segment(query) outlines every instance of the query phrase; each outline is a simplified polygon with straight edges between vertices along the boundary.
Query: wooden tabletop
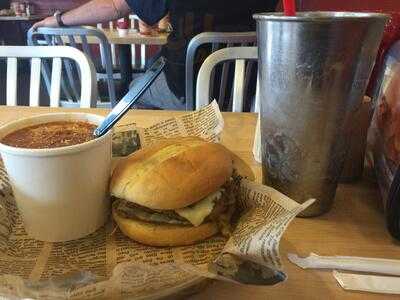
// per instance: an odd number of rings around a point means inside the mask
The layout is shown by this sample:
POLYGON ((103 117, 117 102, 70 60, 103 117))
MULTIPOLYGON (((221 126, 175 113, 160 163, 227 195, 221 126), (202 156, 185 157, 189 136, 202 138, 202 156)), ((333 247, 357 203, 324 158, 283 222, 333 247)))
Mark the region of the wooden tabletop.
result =
MULTIPOLYGON (((284 269, 288 276, 287 281, 274 286, 261 287, 238 285, 222 282, 213 283, 201 293, 191 297, 190 300, 211 299, 233 300, 246 299, 252 300, 279 299, 386 299, 400 299, 398 296, 345 291, 337 284, 332 275, 331 271, 311 270, 303 270, 290 263, 287 259, 287 253, 291 252, 305 256, 312 252, 322 255, 346 255, 400 259, 400 243, 393 240, 386 230, 377 186, 372 180, 365 179, 353 184, 341 184, 338 188, 333 208, 329 213, 317 218, 297 218, 292 222, 282 238, 280 250, 284 265, 284 269)), ((254 161, 251 152, 256 121, 256 115, 248 113, 224 113, 225 127, 221 142, 247 162, 256 175, 257 181, 261 181, 261 169, 259 164, 254 161)), ((144 127, 164 119, 185 113, 183 112, 157 111, 144 111, 136 110, 130 112, 122 119, 121 123, 136 122, 139 126, 144 127)), ((40 108, 24 108, 0 107, 0 125, 19 118, 36 114, 60 111, 60 109, 40 108)), ((105 114, 108 110, 92 109, 92 113, 105 114)))
MULTIPOLYGON (((116 29, 101 29, 105 34, 110 44, 133 44, 156 45, 164 45, 167 43, 168 33, 162 33, 153 36, 145 35, 140 34, 137 30, 133 29, 129 29, 126 34, 122 34, 116 29)), ((89 36, 88 41, 90 43, 98 43, 98 40, 95 38, 90 38, 89 36)))

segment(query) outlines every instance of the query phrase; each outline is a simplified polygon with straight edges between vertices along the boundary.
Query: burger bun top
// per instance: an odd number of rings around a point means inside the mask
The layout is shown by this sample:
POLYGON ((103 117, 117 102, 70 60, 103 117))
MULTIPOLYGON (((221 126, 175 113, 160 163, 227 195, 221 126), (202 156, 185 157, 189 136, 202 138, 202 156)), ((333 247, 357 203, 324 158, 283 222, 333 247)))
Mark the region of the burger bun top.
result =
POLYGON ((143 148, 118 162, 111 179, 110 192, 112 196, 152 209, 167 210, 173 210, 185 207, 195 203, 219 189, 231 177, 233 169, 231 152, 222 145, 208 142, 196 137, 186 137, 161 140, 147 147, 143 148))

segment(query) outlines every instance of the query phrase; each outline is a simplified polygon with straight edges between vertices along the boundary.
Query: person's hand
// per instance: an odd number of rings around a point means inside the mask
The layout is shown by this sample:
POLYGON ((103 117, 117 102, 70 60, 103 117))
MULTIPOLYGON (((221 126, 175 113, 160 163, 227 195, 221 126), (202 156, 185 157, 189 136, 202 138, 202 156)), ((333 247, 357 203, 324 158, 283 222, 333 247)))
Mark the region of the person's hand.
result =
POLYGON ((158 24, 151 26, 147 24, 141 20, 139 18, 139 30, 140 34, 145 35, 150 35, 150 36, 155 34, 156 33, 157 33, 158 28, 158 24))
POLYGON ((168 13, 166 16, 161 19, 158 23, 158 31, 163 33, 171 31, 171 27, 169 15, 168 13))
POLYGON ((37 22, 32 26, 33 30, 35 30, 40 27, 58 27, 58 24, 55 17, 54 16, 50 16, 38 22, 37 22))

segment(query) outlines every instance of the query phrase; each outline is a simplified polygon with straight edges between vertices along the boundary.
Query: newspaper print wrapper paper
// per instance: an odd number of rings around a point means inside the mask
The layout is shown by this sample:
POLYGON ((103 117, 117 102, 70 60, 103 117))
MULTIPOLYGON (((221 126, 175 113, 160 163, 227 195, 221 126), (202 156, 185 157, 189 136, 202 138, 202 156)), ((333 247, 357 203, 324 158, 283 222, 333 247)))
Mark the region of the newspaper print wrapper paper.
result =
MULTIPOLYGON (((241 216, 231 238, 227 241, 225 237, 217 236, 193 246, 162 248, 145 246, 125 237, 111 220, 96 232, 82 239, 59 243, 42 242, 29 238, 26 234, 19 216, 5 170, 1 165, 0 170, 0 298, 17 299, 27 298, 38 299, 117 299, 132 296, 128 299, 153 299, 178 293, 209 278, 256 285, 271 285, 285 280, 286 276, 283 272, 278 250, 280 237, 291 220, 311 203, 300 205, 271 188, 243 179, 238 187, 238 199, 241 216)), ((218 141, 223 128, 223 119, 217 104, 213 102, 202 110, 167 120, 142 130, 136 130, 134 125, 122 126, 115 131, 113 142, 113 156, 125 156, 143 146, 163 137, 195 135, 210 141, 218 141)))

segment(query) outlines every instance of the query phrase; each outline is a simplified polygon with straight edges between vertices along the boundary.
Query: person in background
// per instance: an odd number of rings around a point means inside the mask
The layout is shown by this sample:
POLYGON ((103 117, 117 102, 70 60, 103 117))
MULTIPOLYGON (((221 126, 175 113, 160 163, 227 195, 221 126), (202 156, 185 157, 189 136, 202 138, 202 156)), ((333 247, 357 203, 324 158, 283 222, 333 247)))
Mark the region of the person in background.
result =
POLYGON ((166 16, 162 18, 159 22, 151 26, 139 19, 139 32, 143 35, 147 35, 152 36, 157 35, 160 33, 170 32, 171 30, 170 31, 169 15, 167 14, 166 16))
MULTIPOLYGON (((224 0, 93 0, 73 10, 47 18, 35 24, 34 28, 41 27, 74 26, 101 23, 120 18, 132 13, 136 14, 145 24, 152 27, 169 14, 172 31, 168 38, 168 42, 159 53, 166 58, 166 66, 164 70, 139 101, 142 106, 155 107, 163 109, 176 109, 181 110, 185 109, 185 63, 187 46, 194 36, 205 31, 219 31, 226 32, 249 31, 255 30, 255 22, 252 17, 253 13, 261 12, 274 11, 279 0, 232 0, 228 2, 224 0)), ((203 48, 195 62, 195 69, 199 68, 207 54, 203 48)))

